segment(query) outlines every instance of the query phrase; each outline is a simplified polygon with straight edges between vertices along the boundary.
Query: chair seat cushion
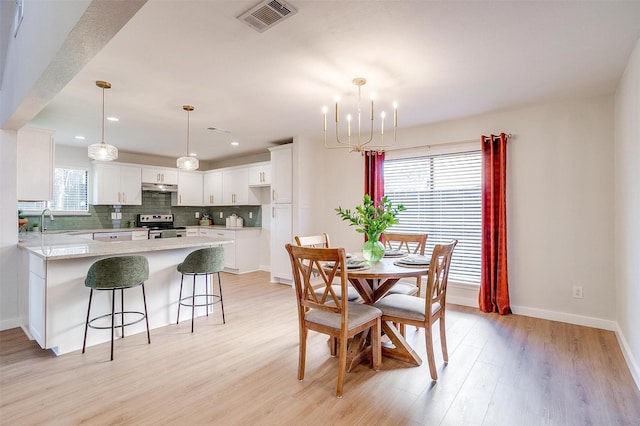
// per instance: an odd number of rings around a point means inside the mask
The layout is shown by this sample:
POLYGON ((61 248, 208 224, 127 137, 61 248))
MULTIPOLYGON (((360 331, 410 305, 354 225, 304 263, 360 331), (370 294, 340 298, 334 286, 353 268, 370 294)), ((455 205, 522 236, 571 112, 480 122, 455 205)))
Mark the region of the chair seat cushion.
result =
MULTIPOLYGON (((347 328, 350 329, 358 327, 382 315, 382 311, 375 307, 368 305, 348 302, 348 324, 347 328)), ((316 309, 312 309, 305 314, 305 320, 325 326, 340 329, 341 327, 341 314, 316 309)))
POLYGON ((401 294, 413 296, 418 293, 418 288, 414 281, 413 283, 410 282, 405 282, 399 281, 389 290, 388 294, 401 294))
MULTIPOLYGON (((348 301, 352 302, 360 299, 360 296, 356 289, 351 286, 348 286, 347 291, 348 297, 348 301)), ((333 290, 338 298, 339 300, 342 297, 341 292, 341 285, 332 285, 333 290)), ((314 292, 317 296, 321 296, 324 293, 325 287, 318 289, 314 292)))
MULTIPOLYGON (((384 297, 373 305, 378 308, 386 315, 393 317, 405 318, 417 321, 425 321, 425 299, 418 297, 399 294, 394 294, 384 297)), ((431 316, 441 309, 440 303, 437 302, 432 305, 432 309, 431 316)))

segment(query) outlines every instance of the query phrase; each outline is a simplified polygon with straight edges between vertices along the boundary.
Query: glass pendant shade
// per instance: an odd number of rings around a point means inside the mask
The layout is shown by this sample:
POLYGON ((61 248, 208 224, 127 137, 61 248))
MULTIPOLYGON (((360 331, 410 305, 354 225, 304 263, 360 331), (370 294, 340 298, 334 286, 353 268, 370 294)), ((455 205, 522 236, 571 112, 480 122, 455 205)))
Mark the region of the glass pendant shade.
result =
POLYGON ((184 156, 177 159, 177 166, 179 169, 190 170, 197 170, 199 167, 199 161, 197 158, 190 156, 184 156))
POLYGON ((103 142, 99 143, 93 144, 88 147, 88 157, 94 160, 105 161, 112 161, 118 159, 118 150, 115 146, 103 142))
POLYGON ((115 146, 105 143, 104 139, 105 129, 105 112, 104 91, 111 88, 111 83, 104 81, 96 81, 96 86, 102 89, 102 138, 100 143, 92 144, 88 147, 88 157, 94 160, 103 161, 112 161, 118 159, 118 150, 115 146))
POLYGON ((199 160, 195 157, 189 154, 189 142, 190 126, 189 113, 194 110, 194 107, 190 105, 183 105, 183 110, 187 111, 187 155, 177 158, 177 168, 185 170, 197 170, 199 167, 199 160))

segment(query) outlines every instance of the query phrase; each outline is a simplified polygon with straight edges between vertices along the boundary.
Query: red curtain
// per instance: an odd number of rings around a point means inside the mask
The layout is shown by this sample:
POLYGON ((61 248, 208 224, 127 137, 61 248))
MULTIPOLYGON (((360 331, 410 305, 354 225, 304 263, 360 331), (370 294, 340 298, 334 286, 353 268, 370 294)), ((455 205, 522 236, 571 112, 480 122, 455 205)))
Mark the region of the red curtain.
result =
POLYGON ((497 312, 501 314, 507 314, 511 313, 509 297, 507 265, 507 232, 506 209, 506 160, 507 138, 506 134, 502 133, 500 135, 482 136, 482 238, 481 261, 481 281, 479 297, 479 308, 485 312, 497 312))
MULTIPOLYGON (((376 204, 379 203, 384 196, 384 178, 383 173, 385 153, 384 152, 372 151, 364 151, 363 155, 365 159, 364 193, 369 194, 376 204)), ((367 240, 366 233, 363 239, 367 240)))
POLYGON ((363 155, 365 159, 364 193, 370 195, 374 202, 378 203, 384 195, 384 181, 383 170, 385 154, 384 152, 372 151, 364 151, 363 155))

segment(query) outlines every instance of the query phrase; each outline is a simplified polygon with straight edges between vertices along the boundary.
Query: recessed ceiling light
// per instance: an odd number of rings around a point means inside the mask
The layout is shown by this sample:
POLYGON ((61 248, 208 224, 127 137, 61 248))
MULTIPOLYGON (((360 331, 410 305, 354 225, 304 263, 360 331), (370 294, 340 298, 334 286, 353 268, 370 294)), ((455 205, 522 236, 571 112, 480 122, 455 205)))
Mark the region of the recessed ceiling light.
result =
POLYGON ((107 117, 107 120, 114 122, 118 122, 120 120, 116 117, 107 117))
POLYGON ((75 139, 81 140, 85 140, 85 137, 80 135, 76 135, 78 136, 75 136, 75 139))
POLYGON ((231 142, 231 145, 234 146, 238 146, 239 144, 240 143, 233 141, 235 142, 231 142))

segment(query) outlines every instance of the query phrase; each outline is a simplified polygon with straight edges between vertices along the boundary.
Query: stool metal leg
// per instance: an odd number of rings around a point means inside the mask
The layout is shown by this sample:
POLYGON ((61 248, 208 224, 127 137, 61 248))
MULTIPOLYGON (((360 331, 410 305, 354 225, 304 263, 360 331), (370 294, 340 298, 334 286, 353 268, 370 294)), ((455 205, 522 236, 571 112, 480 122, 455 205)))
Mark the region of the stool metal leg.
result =
MULTIPOLYGON (((223 324, 226 324, 224 312, 224 307, 222 293, 221 285, 221 281, 220 272, 217 272, 218 278, 218 282, 220 298, 221 310, 222 312, 223 324)), ((213 277, 212 280, 213 282, 213 277)))
POLYGON ((182 303, 182 290, 183 286, 184 274, 182 274, 181 277, 181 282, 178 307, 177 319, 176 324, 180 323, 179 322, 180 307, 182 303))
POLYGON ((147 309, 146 298, 145 292, 144 283, 140 286, 142 286, 143 302, 144 302, 145 316, 147 330, 148 340, 148 344, 150 344, 150 335, 149 326, 147 309))
POLYGON ((124 326, 125 322, 124 317, 124 289, 120 289, 121 295, 121 328, 122 338, 126 337, 125 336, 125 331, 124 333, 125 328, 124 326))
POLYGON ((112 304, 111 321, 112 319, 111 326, 111 362, 114 358, 114 339, 115 317, 115 297, 116 299, 115 289, 113 289, 112 292, 112 304))
POLYGON ((91 306, 93 291, 93 289, 90 289, 90 295, 88 308, 86 324, 85 325, 85 329, 84 336, 82 353, 85 353, 87 335, 89 323, 89 319, 91 306))
POLYGON ((197 274, 194 274, 193 277, 193 284, 192 303, 192 314, 191 331, 193 334, 194 328, 195 306, 195 288, 196 278, 197 274))

